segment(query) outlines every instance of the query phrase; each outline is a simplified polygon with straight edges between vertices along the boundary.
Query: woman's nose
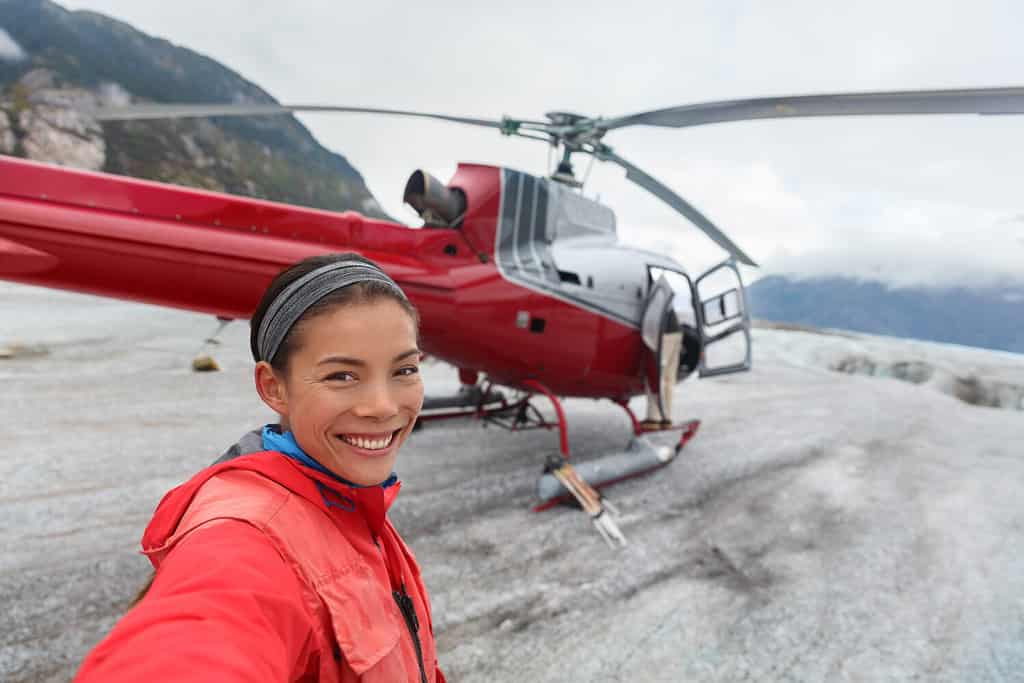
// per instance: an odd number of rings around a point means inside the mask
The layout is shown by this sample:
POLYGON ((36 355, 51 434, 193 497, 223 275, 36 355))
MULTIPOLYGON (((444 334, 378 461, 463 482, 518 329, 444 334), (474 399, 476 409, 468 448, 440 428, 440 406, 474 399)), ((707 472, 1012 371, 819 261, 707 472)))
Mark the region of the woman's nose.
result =
POLYGON ((372 417, 380 419, 386 419, 394 416, 398 411, 397 402, 387 382, 373 382, 364 385, 364 390, 353 412, 362 417, 372 417))

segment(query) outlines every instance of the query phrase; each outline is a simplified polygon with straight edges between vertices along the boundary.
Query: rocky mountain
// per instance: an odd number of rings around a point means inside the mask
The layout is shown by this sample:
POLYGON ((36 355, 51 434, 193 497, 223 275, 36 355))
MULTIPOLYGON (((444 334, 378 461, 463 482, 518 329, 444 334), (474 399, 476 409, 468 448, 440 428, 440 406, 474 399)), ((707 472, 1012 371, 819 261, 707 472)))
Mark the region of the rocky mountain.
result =
POLYGON ((345 158, 326 149, 292 116, 100 123, 83 113, 84 105, 136 102, 276 102, 268 93, 218 62, 188 49, 145 34, 124 23, 94 12, 68 10, 48 0, 0 0, 0 152, 60 164, 339 211, 353 209, 372 216, 386 217, 359 174, 345 158))
POLYGON ((767 276, 753 283, 748 289, 751 311, 759 319, 819 327, 836 328, 890 336, 920 339, 1024 353, 1024 285, 1008 285, 973 288, 954 286, 942 288, 891 288, 884 284, 838 277, 807 279, 793 279, 781 276, 767 276))

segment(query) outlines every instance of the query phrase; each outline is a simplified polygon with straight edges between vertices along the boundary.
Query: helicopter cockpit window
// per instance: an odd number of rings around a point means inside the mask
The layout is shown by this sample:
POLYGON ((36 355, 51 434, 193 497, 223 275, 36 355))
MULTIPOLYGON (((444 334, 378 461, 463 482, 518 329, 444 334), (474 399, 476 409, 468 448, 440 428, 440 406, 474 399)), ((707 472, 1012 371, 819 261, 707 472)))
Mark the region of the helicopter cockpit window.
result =
POLYGON ((741 297, 738 289, 734 288, 702 303, 702 309, 704 320, 707 325, 714 325, 740 318, 743 312, 741 297))
POLYGON ((658 267, 653 266, 649 268, 649 288, 663 276, 674 291, 673 306, 679 323, 693 327, 697 326, 696 315, 693 306, 693 297, 692 286, 688 277, 680 272, 658 267))

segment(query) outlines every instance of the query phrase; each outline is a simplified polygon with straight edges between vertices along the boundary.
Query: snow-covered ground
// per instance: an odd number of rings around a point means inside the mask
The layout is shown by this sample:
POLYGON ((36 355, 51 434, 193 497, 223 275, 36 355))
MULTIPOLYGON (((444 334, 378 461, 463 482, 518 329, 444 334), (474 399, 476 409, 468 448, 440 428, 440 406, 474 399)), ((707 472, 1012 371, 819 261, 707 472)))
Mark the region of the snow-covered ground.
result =
MULTIPOLYGON (((1012 387, 1024 385, 1024 356, 892 339, 757 329, 752 373, 680 384, 676 417, 703 419, 699 435, 669 468, 611 489, 629 546, 608 550, 579 510, 528 511, 544 456, 558 448, 553 433, 512 434, 465 420, 426 428, 411 439, 398 464, 405 486, 392 516, 419 556, 433 600, 442 666, 453 681, 737 681, 1009 681, 1022 679, 1024 651, 1024 412, 1011 409, 1012 387), (958 379, 1006 397, 1000 410, 959 401, 958 379)), ((185 313, 0 283, 0 413, 6 439, 0 466, 0 680, 67 681, 85 652, 111 627, 149 570, 134 548, 161 494, 212 460, 234 438, 271 417, 252 392, 245 325, 230 326, 215 354, 224 372, 194 375, 187 365, 215 321, 185 313)), ((574 451, 581 460, 626 443, 628 419, 611 405, 573 399, 566 403, 574 451)), ((450 370, 438 364, 425 369, 429 392, 453 388, 450 370)))

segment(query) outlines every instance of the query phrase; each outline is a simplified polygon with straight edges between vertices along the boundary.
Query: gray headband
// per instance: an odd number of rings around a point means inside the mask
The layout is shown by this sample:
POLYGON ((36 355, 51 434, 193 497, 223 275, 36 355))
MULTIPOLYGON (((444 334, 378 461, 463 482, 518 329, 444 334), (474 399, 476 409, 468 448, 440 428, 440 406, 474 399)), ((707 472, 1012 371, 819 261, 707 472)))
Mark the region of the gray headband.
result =
POLYGON ((285 337, 301 316, 314 304, 330 293, 361 282, 379 282, 389 286, 405 301, 405 296, 399 286, 378 267, 359 261, 342 261, 325 265, 310 272, 291 283, 277 296, 267 310, 261 322, 257 336, 257 349, 259 360, 272 361, 285 337))

